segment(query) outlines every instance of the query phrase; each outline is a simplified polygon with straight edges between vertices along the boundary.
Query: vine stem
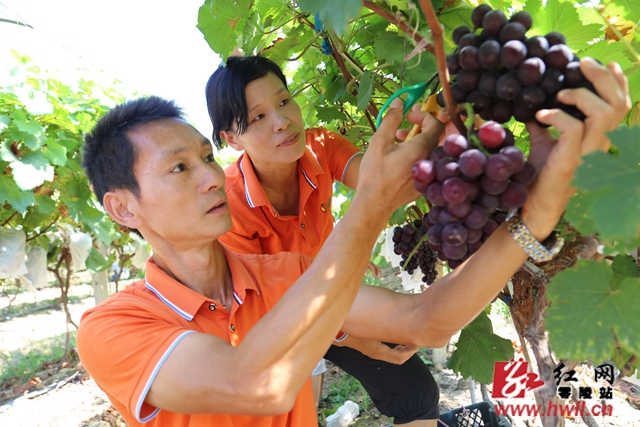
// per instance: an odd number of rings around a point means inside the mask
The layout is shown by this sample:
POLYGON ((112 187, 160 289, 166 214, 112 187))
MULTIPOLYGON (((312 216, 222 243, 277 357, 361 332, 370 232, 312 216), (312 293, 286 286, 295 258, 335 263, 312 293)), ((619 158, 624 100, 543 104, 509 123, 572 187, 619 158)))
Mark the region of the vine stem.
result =
POLYGON ((430 28, 434 46, 439 78, 443 91, 445 103, 445 112, 456 127, 460 134, 467 135, 466 129, 459 115, 459 108, 453 99, 449 82, 449 73, 446 64, 446 58, 444 48, 443 31, 443 27, 437 18, 435 10, 430 0, 418 0, 424 15, 430 28))
MULTIPOLYGON (((406 23, 396 18, 392 12, 386 9, 382 6, 374 2, 365 0, 363 3, 364 7, 368 8, 383 18, 397 26, 408 35, 409 33, 416 42, 420 42, 425 39, 421 34, 416 31, 406 23)), ((425 47, 426 50, 435 55, 435 51, 433 46, 431 43, 427 43, 425 47)))
POLYGON ((5 226, 17 213, 17 211, 14 211, 12 215, 5 221, 2 224, 2 226, 5 226))

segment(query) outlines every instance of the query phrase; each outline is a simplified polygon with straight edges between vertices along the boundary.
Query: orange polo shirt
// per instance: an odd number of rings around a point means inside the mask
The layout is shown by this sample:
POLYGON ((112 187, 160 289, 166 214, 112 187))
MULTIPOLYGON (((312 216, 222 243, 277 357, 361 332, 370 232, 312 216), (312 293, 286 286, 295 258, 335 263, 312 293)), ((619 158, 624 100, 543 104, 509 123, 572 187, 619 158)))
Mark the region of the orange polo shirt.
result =
MULTIPOLYGON (((90 374, 124 418, 128 426, 189 427, 213 426, 220 427, 244 426, 259 427, 305 427, 317 425, 317 418, 310 379, 303 387, 290 413, 270 417, 215 414, 201 414, 191 415, 175 413, 153 407, 144 401, 158 371, 175 346, 187 335, 193 333, 208 333, 223 339, 237 347, 249 331, 277 302, 310 264, 310 258, 287 252, 275 255, 239 255, 224 249, 233 279, 235 303, 230 314, 216 301, 209 299, 174 280, 149 260, 146 267, 146 279, 131 285, 83 315, 77 336, 77 347, 80 359, 90 374)), ((213 357, 210 363, 217 363, 213 357)))
POLYGON ((306 151, 298 161, 300 197, 299 204, 299 216, 281 216, 273 207, 259 181, 249 157, 244 152, 238 160, 226 168, 225 173, 227 177, 226 190, 233 223, 231 230, 218 239, 235 252, 250 254, 255 253, 272 254, 287 251, 315 257, 333 228, 334 222, 331 209, 334 181, 343 181, 348 166, 355 156, 362 154, 360 150, 344 137, 323 128, 306 129, 306 151))

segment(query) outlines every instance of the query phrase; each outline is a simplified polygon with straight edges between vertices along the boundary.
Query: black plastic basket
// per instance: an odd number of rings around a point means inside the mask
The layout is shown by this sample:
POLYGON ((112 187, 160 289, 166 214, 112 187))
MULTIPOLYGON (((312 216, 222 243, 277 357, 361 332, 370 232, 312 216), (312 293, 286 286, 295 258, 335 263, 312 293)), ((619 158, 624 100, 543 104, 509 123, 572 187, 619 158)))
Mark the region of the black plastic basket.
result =
POLYGON ((440 414, 438 427, 444 427, 443 423, 450 427, 482 427, 489 424, 493 427, 511 427, 511 425, 505 417, 496 415, 494 406, 491 402, 483 401, 478 403, 448 411, 440 414))

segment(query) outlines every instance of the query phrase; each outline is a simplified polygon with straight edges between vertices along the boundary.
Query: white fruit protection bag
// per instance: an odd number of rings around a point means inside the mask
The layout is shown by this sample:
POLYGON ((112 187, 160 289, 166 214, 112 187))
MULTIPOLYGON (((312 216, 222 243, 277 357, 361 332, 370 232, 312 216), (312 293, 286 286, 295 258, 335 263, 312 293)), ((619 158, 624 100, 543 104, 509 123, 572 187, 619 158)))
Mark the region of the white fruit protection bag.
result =
POLYGON ((2 227, 0 230, 0 278, 6 278, 12 276, 18 276, 26 274, 28 271, 25 261, 26 235, 22 230, 16 230, 2 227))

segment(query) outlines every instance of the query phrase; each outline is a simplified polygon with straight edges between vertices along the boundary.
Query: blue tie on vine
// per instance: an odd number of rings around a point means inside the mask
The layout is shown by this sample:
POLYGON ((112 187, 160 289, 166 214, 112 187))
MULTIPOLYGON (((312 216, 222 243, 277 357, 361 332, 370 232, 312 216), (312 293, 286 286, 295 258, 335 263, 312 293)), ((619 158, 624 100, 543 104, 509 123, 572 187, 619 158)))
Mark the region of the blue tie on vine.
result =
POLYGON ((327 36, 322 22, 318 13, 315 13, 315 22, 314 26, 316 33, 321 33, 324 37, 322 44, 322 52, 327 55, 331 55, 334 51, 333 50, 330 42, 327 36))

